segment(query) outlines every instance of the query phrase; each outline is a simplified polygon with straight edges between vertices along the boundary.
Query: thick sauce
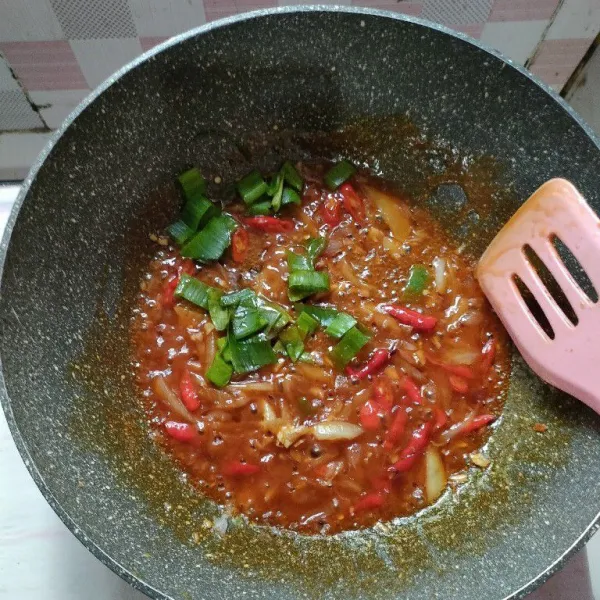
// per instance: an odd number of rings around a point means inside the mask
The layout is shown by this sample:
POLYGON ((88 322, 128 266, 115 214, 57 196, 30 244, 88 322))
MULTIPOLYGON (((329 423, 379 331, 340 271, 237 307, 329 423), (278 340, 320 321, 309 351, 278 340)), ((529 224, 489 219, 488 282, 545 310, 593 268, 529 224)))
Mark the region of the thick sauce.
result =
MULTIPOLYGON (((132 327, 137 377, 150 423, 155 434, 202 493, 259 523, 280 526, 307 533, 331 533, 374 525, 378 521, 412 514, 436 500, 449 481, 463 481, 473 453, 486 441, 492 419, 499 415, 508 381, 509 359, 503 330, 489 308, 473 276, 474 262, 455 249, 431 218, 402 199, 382 192, 382 182, 357 176, 352 180, 365 214, 345 211, 341 192, 328 193, 321 184, 322 167, 303 168, 305 182, 302 207, 285 208, 284 217, 295 221, 291 232, 269 233, 248 229, 250 245, 243 262, 234 262, 229 250, 218 263, 201 266, 182 259, 174 247, 160 247, 142 282, 132 327), (309 237, 327 233, 329 243, 316 268, 329 271, 331 291, 305 300, 306 304, 331 306, 348 313, 371 331, 372 337, 350 365, 359 370, 377 350, 390 357, 369 376, 360 380, 333 366, 328 353, 336 341, 320 329, 304 343, 314 362, 291 362, 286 356, 250 375, 238 377, 219 390, 203 378, 216 353, 217 332, 206 312, 182 299, 173 302, 165 291, 183 270, 209 284, 229 292, 248 287, 297 314, 288 298, 286 251, 301 249, 309 237), (166 433, 165 422, 186 420, 179 411, 182 380, 193 387, 201 403, 191 416, 197 435, 183 442, 166 433), (391 304, 415 309, 438 320, 433 331, 423 331, 403 324, 383 308, 391 304), (313 425, 333 422, 354 425, 351 439, 337 439, 335 427, 330 439, 317 439, 313 425), (405 290, 411 266, 424 265, 430 276, 423 292, 409 296, 405 290), (326 225, 325 205, 335 212, 339 204, 341 222, 336 227, 326 225)), ((244 219, 243 205, 228 208, 233 217, 244 219)))

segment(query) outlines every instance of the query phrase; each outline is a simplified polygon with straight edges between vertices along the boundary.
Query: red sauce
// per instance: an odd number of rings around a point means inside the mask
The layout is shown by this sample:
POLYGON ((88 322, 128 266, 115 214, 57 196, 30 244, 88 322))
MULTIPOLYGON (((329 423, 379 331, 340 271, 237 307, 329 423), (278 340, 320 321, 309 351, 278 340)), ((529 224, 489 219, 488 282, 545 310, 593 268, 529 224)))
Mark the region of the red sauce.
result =
MULTIPOLYGON (((450 476, 467 468, 470 455, 485 443, 491 422, 500 414, 510 367, 504 332, 485 300, 473 274, 474 262, 454 247, 429 215, 400 198, 377 191, 381 183, 356 176, 352 182, 356 198, 325 191, 321 182, 322 168, 306 171, 302 207, 285 208, 284 218, 294 220, 294 230, 279 233, 263 232, 250 228, 238 239, 233 258, 231 248, 218 263, 201 266, 183 260, 172 246, 159 249, 142 281, 132 329, 138 384, 151 427, 160 441, 202 493, 255 521, 308 533, 330 533, 370 526, 379 521, 412 514, 436 500, 450 476), (353 316, 373 334, 350 366, 355 378, 333 366, 328 354, 335 341, 321 329, 305 343, 316 364, 294 363, 286 357, 249 375, 234 378, 228 386, 218 390, 203 378, 215 354, 218 335, 205 311, 171 295, 182 269, 211 285, 230 292, 247 287, 297 314, 288 299, 286 251, 302 248, 308 237, 328 233, 328 244, 316 267, 330 273, 331 291, 309 299, 306 303, 332 306, 353 316), (430 275, 424 293, 407 296, 405 289, 412 265, 424 265, 430 275), (434 319, 423 329, 403 324, 407 308, 434 319), (350 439, 318 439, 323 433, 335 436, 338 427, 357 436, 350 439), (173 407, 184 401, 187 415, 173 407)), ((235 205, 228 211, 243 222, 245 207, 235 205)))

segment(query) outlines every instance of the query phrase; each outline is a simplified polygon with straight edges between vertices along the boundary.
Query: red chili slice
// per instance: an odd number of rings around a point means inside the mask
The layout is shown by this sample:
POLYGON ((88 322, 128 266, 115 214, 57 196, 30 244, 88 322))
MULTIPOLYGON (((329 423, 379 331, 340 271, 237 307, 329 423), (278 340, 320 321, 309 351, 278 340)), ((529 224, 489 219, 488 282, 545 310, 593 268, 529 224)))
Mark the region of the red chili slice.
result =
POLYGON ((231 245, 232 247, 232 257, 235 262, 240 263, 244 261, 248 252, 249 246, 249 235, 246 229, 242 227, 238 227, 232 237, 231 245))
POLYGON ((426 422, 414 431, 408 445, 402 450, 399 460, 393 464, 390 470, 397 473, 404 472, 410 469, 415 463, 417 459, 421 456, 429 442, 432 430, 432 422, 426 422))
POLYGON ((393 304, 382 306, 382 309, 403 324, 410 326, 419 331, 430 332, 435 328, 438 320, 436 317, 424 315, 418 312, 403 306, 393 304))
POLYGON ((372 510, 379 508, 384 504, 385 500, 384 496, 380 493, 369 493, 358 500, 354 507, 354 512, 359 512, 363 511, 372 510))
POLYGON ((399 408, 395 414, 383 445, 384 449, 389 451, 399 442, 405 430, 408 419, 408 415, 403 408, 399 408))
POLYGON ((385 349, 377 349, 372 355, 364 366, 358 369, 348 366, 346 368, 346 374, 357 379, 361 380, 376 372, 389 362, 391 355, 389 351, 385 349))
POLYGON ((288 219, 284 219, 268 216, 257 216, 244 219, 245 224, 253 228, 269 233, 282 233, 292 231, 294 228, 294 222, 288 219))
POLYGON ((413 379, 407 376, 402 380, 401 385, 402 390, 405 392, 411 402, 415 404, 423 404, 423 398, 421 394, 419 386, 415 383, 413 379))
POLYGON ((177 276, 173 275, 168 279, 164 285, 162 295, 162 304, 164 308, 170 308, 174 306, 175 300, 174 293, 178 283, 179 279, 177 276))
POLYGON ((464 435, 471 433, 495 421, 498 418, 494 415, 488 414, 484 414, 476 417, 465 425, 462 429, 461 433, 464 435))
POLYGON ((446 412, 442 409, 438 407, 434 407, 433 411, 434 417, 434 431, 438 431, 443 428, 447 424, 448 418, 446 412))
POLYGON ((342 195, 344 207, 346 210, 358 224, 362 225, 364 223, 366 216, 364 204, 363 200, 358 195, 352 185, 348 183, 344 183, 339 187, 339 191, 342 195))
POLYGON ((342 203, 339 199, 332 195, 328 195, 322 204, 319 212, 324 223, 333 228, 337 226, 341 222, 342 216, 341 207, 342 209, 342 203))
POLYGON ((183 442, 191 442, 196 436, 196 431, 195 427, 188 423, 184 423, 175 421, 167 421, 164 425, 165 429, 169 436, 178 441, 183 442))
POLYGON ((260 470, 260 466, 249 463, 243 463, 238 461, 234 461, 226 464, 223 468, 222 471, 224 475, 233 477, 238 476, 247 476, 256 474, 260 470))
POLYGON ((464 378, 454 375, 449 375, 449 382, 452 389, 454 391, 461 394, 465 394, 469 391, 468 382, 464 378))
POLYGON ((364 430, 372 431, 376 430, 380 427, 381 423, 378 406, 376 404, 372 399, 368 399, 363 405, 360 410, 359 415, 360 422, 364 430))
POLYGON ((481 366, 484 373, 490 370, 494 362, 496 354, 496 343, 494 338, 490 338, 483 347, 482 352, 482 359, 481 366))
POLYGON ((189 371, 185 369, 180 380, 180 391, 182 402, 189 411, 195 411, 200 407, 200 403, 197 390, 193 382, 189 371))

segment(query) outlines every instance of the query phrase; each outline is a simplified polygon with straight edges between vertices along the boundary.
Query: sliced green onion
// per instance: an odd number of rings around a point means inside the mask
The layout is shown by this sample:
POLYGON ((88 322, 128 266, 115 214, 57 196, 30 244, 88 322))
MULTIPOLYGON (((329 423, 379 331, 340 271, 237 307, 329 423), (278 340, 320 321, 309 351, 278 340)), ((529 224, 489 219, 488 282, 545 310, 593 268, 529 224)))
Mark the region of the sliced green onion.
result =
POLYGON ((287 183, 298 192, 302 191, 303 184, 303 180, 294 166, 288 161, 285 161, 281 168, 281 171, 287 183))
POLYGON ((185 244, 181 250, 181 255, 205 262, 219 259, 227 247, 230 245, 232 232, 237 228, 237 222, 229 215, 224 213, 211 219, 205 227, 185 244))
POLYGON ((350 178, 356 171, 355 167, 349 162, 343 159, 342 161, 333 166, 324 176, 324 181, 326 185, 331 191, 335 191, 338 187, 350 178))
POLYGON ((304 305, 299 303, 295 305, 296 312, 300 313, 305 312, 316 319, 322 327, 328 327, 340 312, 338 310, 331 308, 312 305, 304 305))
POLYGON ((214 326, 218 331, 222 331, 226 329, 230 319, 230 315, 229 311, 221 306, 220 300, 223 294, 221 290, 214 288, 210 288, 208 291, 208 306, 209 314, 214 326))
POLYGON ((243 339, 252 335, 264 329, 269 322, 265 315, 265 311, 259 309, 253 308, 238 307, 233 315, 232 324, 233 333, 236 339, 243 339))
POLYGON ((417 264, 411 266, 407 283, 403 291, 404 295, 408 297, 413 297, 420 296, 425 289, 429 281, 430 277, 428 270, 425 266, 417 264))
POLYGON ((233 372, 233 367, 225 361, 220 352, 214 358, 212 363, 205 375, 208 380, 218 387, 223 387, 229 383, 233 372))
POLYGON ((320 271, 299 270, 290 273, 288 280, 288 295, 291 301, 297 301, 316 293, 329 291, 330 284, 328 272, 320 271))
POLYGON ((326 237, 320 237, 314 238, 310 238, 306 245, 308 257, 313 265, 315 260, 320 256, 325 249, 328 241, 326 237))
POLYGON ((273 351, 278 354, 287 354, 287 353, 283 344, 281 340, 277 340, 277 341, 273 346, 273 351))
POLYGON ((265 201, 261 201, 251 205, 248 209, 248 214, 255 216, 269 216, 272 212, 272 204, 270 199, 265 201))
POLYGON ((201 196, 198 196, 187 201, 183 208, 180 217, 191 229, 195 231, 202 227, 213 217, 221 212, 220 206, 201 196))
POLYGON ((204 309, 208 309, 208 293, 212 288, 201 281, 184 273, 180 277, 174 293, 175 297, 184 299, 204 309))
POLYGON ((227 338, 225 337, 221 337, 216 340, 216 342, 217 348, 219 352, 222 352, 227 345, 227 338))
POLYGON ((291 325, 279 334, 279 338, 282 342, 290 359, 294 362, 298 360, 304 351, 303 337, 300 331, 296 325, 291 325))
POLYGON ((334 363, 338 368, 342 369, 357 355, 361 348, 365 346, 371 337, 362 332, 356 327, 351 327, 341 339, 334 347, 330 354, 334 363))
POLYGON ((301 312, 297 319, 296 324, 301 334, 303 339, 307 336, 312 334, 316 331, 319 326, 319 322, 317 319, 306 312, 301 312))
POLYGON ((249 288, 246 288, 225 294, 221 298, 220 302, 223 307, 236 307, 243 301, 250 298, 254 298, 256 295, 254 291, 249 288))
POLYGON ((177 245, 181 246, 194 234, 194 230, 192 230, 183 220, 178 220, 167 227, 167 231, 171 238, 175 241, 177 245))
POLYGON ((252 204, 267 192, 268 188, 267 184, 261 175, 256 169, 243 178, 237 183, 237 189, 245 204, 250 205, 252 204))
POLYGON ((289 250, 287 252, 287 260, 289 274, 295 271, 308 270, 312 270, 312 264, 308 257, 293 252, 289 250))
POLYGON ((275 182, 276 186, 275 190, 273 194, 272 203, 273 211, 276 212, 281 208, 282 201, 283 187, 284 179, 283 181, 283 176, 280 172, 275 178, 275 182))
POLYGON ((244 340, 237 340, 230 327, 228 338, 228 346, 231 352, 231 361, 235 372, 241 374, 255 371, 266 365, 277 362, 277 358, 267 337, 263 334, 258 334, 244 340))
POLYGON ((339 313, 325 330, 325 333, 335 338, 341 338, 353 327, 357 324, 357 319, 346 313, 339 313))
POLYGON ((198 168, 193 168, 184 172, 177 177, 182 187, 186 199, 190 199, 200 195, 204 195, 206 192, 206 183, 198 168))
POLYGON ((293 188, 285 187, 282 192, 281 205, 283 206, 291 204, 297 205, 301 205, 301 198, 299 194, 293 188))
POLYGON ((299 362, 302 362, 308 364, 317 364, 315 359, 311 352, 303 352, 301 356, 299 358, 299 362))

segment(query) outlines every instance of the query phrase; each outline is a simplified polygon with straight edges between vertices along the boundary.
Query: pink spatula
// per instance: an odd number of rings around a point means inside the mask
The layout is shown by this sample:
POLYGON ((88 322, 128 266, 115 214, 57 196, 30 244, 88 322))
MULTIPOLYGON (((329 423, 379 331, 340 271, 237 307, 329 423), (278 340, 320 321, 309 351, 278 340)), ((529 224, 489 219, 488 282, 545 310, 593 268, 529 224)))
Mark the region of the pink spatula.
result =
POLYGON ((493 240, 479 261, 476 273, 481 287, 528 364, 542 379, 579 399, 600 414, 600 303, 594 303, 581 289, 565 266, 553 243, 553 237, 558 237, 578 260, 596 290, 600 290, 600 220, 574 186, 564 179, 552 179, 540 187, 519 209, 493 240), (535 252, 555 279, 577 317, 577 325, 573 324, 556 302, 529 261, 525 252, 527 245, 535 252), (547 335, 527 306, 516 284, 515 275, 521 280, 538 302, 554 333, 554 339, 547 335))

